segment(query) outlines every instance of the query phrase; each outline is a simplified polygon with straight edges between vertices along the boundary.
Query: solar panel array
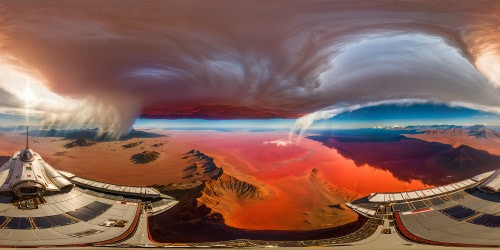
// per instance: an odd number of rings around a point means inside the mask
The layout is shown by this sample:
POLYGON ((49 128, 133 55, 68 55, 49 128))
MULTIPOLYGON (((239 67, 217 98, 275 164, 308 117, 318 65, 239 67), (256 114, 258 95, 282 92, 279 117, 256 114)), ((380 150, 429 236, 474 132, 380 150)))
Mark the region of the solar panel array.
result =
POLYGON ((434 206, 437 206, 445 204, 445 200, 444 202, 441 198, 438 197, 434 197, 436 198, 431 198, 430 201, 434 206))
POLYGON ((422 201, 415 201, 411 203, 415 209, 418 209, 416 210, 427 208, 427 205, 422 201))
POLYGON ((475 224, 480 225, 497 228, 500 227, 500 216, 498 215, 484 214, 480 216, 470 221, 470 222, 475 224))
POLYGON ((463 220, 470 217, 478 214, 480 212, 458 205, 455 206, 451 207, 441 210, 442 213, 456 220, 463 220))
POLYGON ((1 216, 0 217, 0 226, 4 224, 3 223, 7 220, 7 217, 1 216))
POLYGON ((36 227, 42 229, 46 228, 50 228, 68 225, 73 224, 77 222, 76 220, 73 220, 63 214, 62 214, 57 215, 44 217, 37 217, 33 218, 36 227))
MULTIPOLYGON (((478 225, 497 228, 500 227, 500 215, 489 214, 480 212, 460 205, 456 205, 442 209, 438 210, 444 214, 453 219, 460 221, 464 221, 478 225)), ((431 205, 437 207, 448 203, 453 200, 457 201, 465 198, 469 193, 461 191, 455 192, 449 194, 418 201, 396 203, 392 204, 392 208, 394 212, 405 212, 415 210, 419 210, 427 207, 431 205)))
POLYGON ((73 211, 66 213, 68 214, 83 221, 88 221, 93 219, 99 216, 107 210, 113 206, 105 203, 95 201, 90 204, 73 211))
POLYGON ((21 229, 28 230, 36 228, 43 229, 64 226, 76 223, 80 221, 88 221, 98 217, 112 207, 112 205, 96 201, 95 201, 87 205, 76 210, 61 214, 49 216, 39 217, 8 217, 0 216, 0 227, 8 229, 21 229))
POLYGON ((412 210, 412 209, 408 203, 398 203, 393 205, 393 211, 396 212, 404 212, 412 210))
POLYGON ((500 216, 491 214, 482 213, 469 208, 458 205, 445 209, 439 211, 443 212, 442 213, 456 220, 461 221, 466 221, 474 224, 479 225, 496 228, 500 227, 500 216))
POLYGON ((5 228, 10 229, 33 229, 33 228, 29 220, 29 218, 19 217, 14 217, 9 221, 5 227, 5 228))
POLYGON ((448 195, 454 200, 459 200, 465 198, 465 197, 467 194, 463 192, 454 192, 456 193, 452 193, 448 195))
POLYGON ((456 200, 464 199, 468 194, 462 191, 460 191, 451 193, 426 199, 404 202, 396 203, 392 204, 393 212, 404 212, 414 210, 419 210, 434 206, 434 207, 443 205, 453 200, 458 201, 456 200))

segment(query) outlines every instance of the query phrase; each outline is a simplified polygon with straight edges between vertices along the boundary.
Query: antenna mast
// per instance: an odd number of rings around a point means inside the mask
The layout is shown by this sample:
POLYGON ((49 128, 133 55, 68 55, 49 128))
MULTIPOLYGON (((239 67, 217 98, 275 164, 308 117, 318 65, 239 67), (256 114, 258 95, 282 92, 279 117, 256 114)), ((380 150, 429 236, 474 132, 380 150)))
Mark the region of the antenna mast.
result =
POLYGON ((27 124, 26 127, 26 149, 29 149, 29 124, 27 124))
POLYGON ((29 100, 30 102, 29 98, 26 98, 26 149, 29 149, 29 114, 30 116, 29 107, 29 100))
POLYGON ((29 126, 30 118, 29 120, 30 112, 30 102, 32 97, 31 95, 31 91, 29 81, 26 86, 25 95, 24 100, 25 98, 26 106, 26 145, 26 149, 29 149, 29 126))

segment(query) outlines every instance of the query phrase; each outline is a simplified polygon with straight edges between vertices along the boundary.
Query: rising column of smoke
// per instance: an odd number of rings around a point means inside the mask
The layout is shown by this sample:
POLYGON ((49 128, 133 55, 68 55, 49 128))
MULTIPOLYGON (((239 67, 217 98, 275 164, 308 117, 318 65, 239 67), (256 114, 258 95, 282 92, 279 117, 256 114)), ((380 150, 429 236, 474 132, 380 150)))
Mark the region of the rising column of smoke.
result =
POLYGON ((135 120, 140 112, 141 105, 135 100, 131 98, 119 97, 104 97, 100 98, 94 97, 76 98, 62 97, 48 90, 44 85, 42 79, 37 79, 35 75, 19 67, 20 63, 10 56, 0 56, 0 93, 3 98, 0 101, 0 112, 20 116, 26 115, 27 123, 30 115, 42 118, 41 126, 47 129, 55 128, 59 129, 74 128, 97 127, 100 133, 106 134, 112 139, 117 139, 129 133, 135 120), (29 82, 28 86, 24 83, 29 82))
POLYGON ((56 107, 41 106, 44 111, 41 115, 42 119, 42 127, 46 129, 55 128, 61 129, 80 128, 91 128, 95 127, 99 129, 99 135, 105 134, 111 139, 118 139, 130 133, 134 123, 140 112, 140 106, 134 100, 124 101, 116 101, 112 103, 104 102, 102 100, 92 97, 86 97, 88 98, 67 102, 65 108, 56 107))

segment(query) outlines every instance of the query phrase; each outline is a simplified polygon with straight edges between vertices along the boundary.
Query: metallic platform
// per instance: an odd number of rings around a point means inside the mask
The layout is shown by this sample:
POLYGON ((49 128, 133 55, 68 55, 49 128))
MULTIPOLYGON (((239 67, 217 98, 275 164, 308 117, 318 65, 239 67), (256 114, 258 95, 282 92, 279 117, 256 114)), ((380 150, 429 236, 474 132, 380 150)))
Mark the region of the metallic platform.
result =
POLYGON ((0 247, 46 247, 57 246, 76 247, 108 245, 125 243, 136 246, 141 246, 151 244, 147 230, 147 217, 160 213, 174 206, 178 202, 171 197, 162 194, 154 188, 142 187, 121 186, 84 179, 67 172, 58 171, 44 161, 40 155, 30 149, 27 144, 26 148, 13 155, 10 160, 0 168, 0 247))
POLYGON ((491 171, 460 182, 444 186, 410 192, 390 193, 375 193, 369 196, 345 205, 364 216, 375 218, 380 218, 389 223, 388 230, 393 229, 403 238, 409 241, 432 245, 466 247, 500 247, 500 194, 491 189, 497 185, 493 181, 497 180, 497 171, 491 171), (491 188, 486 189, 482 188, 487 185, 491 188))

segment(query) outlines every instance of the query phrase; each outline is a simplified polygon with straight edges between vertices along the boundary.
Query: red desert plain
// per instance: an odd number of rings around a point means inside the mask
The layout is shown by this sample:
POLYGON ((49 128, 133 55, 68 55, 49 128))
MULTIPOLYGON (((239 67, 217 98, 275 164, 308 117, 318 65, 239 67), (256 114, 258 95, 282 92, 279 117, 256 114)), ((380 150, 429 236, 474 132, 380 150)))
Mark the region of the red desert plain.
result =
MULTIPOLYGON (((68 148, 64 146, 72 140, 52 137, 31 137, 31 148, 42 155, 45 160, 57 169, 71 172, 85 178, 118 184, 137 185, 176 185, 191 184, 198 181, 186 176, 185 171, 189 164, 186 158, 186 153, 194 149, 210 158, 218 169, 222 169, 225 177, 220 178, 255 188, 259 194, 251 198, 238 196, 238 192, 233 189, 225 192, 214 190, 209 193, 206 188, 197 201, 223 216, 226 225, 237 228, 263 230, 308 230, 341 226, 357 220, 357 215, 341 204, 375 192, 386 192, 412 190, 431 187, 418 180, 402 181, 394 177, 390 172, 367 165, 358 166, 351 160, 344 158, 336 150, 325 146, 319 142, 304 138, 298 144, 287 141, 288 136, 287 132, 236 132, 147 130, 165 136, 153 138, 136 138, 123 141, 98 142, 94 145, 68 148), (131 156, 148 150, 156 151, 160 154, 156 160, 143 164, 138 164, 131 161, 131 156)), ((0 155, 9 156, 23 147, 23 136, 16 133, 5 133, 0 136, 0 155)), ((212 189, 229 186, 211 181, 212 189)))

